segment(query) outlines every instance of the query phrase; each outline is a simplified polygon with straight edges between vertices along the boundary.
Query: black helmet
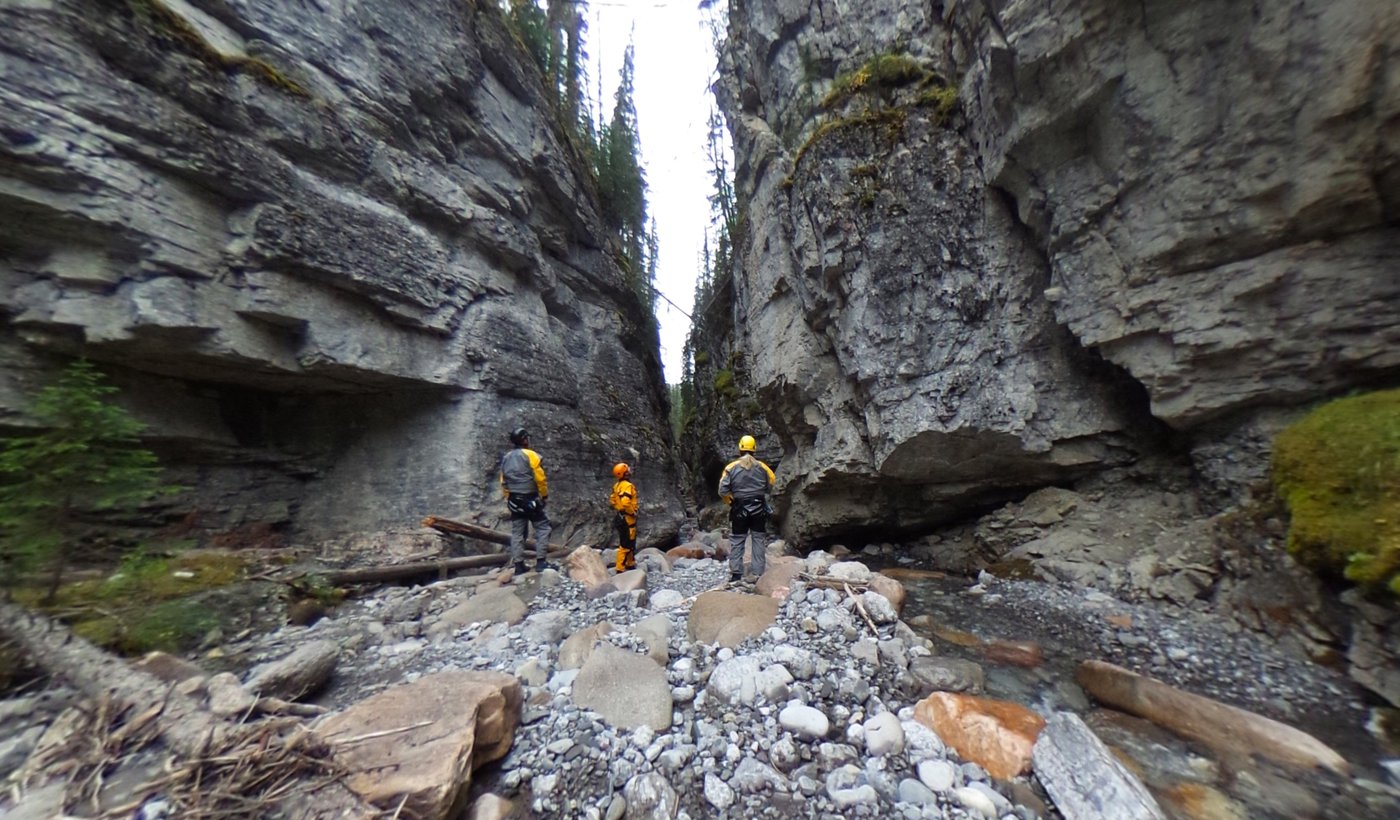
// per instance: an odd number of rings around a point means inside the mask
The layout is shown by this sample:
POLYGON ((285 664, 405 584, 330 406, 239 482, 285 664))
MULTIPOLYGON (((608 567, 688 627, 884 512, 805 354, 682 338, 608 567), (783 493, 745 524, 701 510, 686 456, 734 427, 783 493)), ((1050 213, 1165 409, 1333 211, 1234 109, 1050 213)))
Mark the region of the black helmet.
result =
POLYGON ((517 427, 510 431, 509 438, 512 444, 518 447, 524 445, 529 436, 527 429, 523 427, 517 427))

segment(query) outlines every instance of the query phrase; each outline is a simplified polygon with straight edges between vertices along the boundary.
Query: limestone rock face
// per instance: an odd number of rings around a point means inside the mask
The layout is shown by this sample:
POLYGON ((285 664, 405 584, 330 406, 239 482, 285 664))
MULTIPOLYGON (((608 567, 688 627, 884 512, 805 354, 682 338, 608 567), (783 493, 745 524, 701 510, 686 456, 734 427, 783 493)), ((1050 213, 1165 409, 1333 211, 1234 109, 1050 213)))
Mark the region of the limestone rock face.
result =
POLYGON ((674 535, 681 516, 655 336, 610 251, 584 167, 549 110, 535 69, 491 2, 372 0, 344 7, 269 0, 114 3, 58 0, 5 5, 0 16, 8 47, 0 94, 0 266, 1 412, 19 422, 25 399, 62 355, 84 355, 104 365, 190 494, 180 502, 197 534, 232 541, 290 536, 318 541, 347 533, 399 533, 409 541, 425 513, 444 514, 506 529, 494 471, 510 428, 525 424, 551 478, 550 512, 558 542, 602 538, 609 522, 596 503, 603 466, 625 455, 644 487, 645 541, 674 535))
MULTIPOLYGON (((1089 0, 1049 8, 1034 4, 941 4, 928 8, 877 0, 850 15, 837 0, 800 4, 761 1, 732 5, 729 46, 722 58, 721 98, 735 139, 737 196, 750 204, 735 282, 736 342, 784 450, 780 480, 786 537, 835 536, 868 522, 913 528, 944 520, 966 504, 1099 471, 1161 445, 1152 435, 1165 424, 1188 433, 1201 459, 1256 417, 1359 384, 1400 380, 1400 69, 1386 46, 1400 36, 1400 8, 1383 0, 1291 3, 1271 0, 1248 16, 1205 2, 1143 7, 1089 0), (847 101, 832 93, 836 76, 856 71, 894 43, 925 72, 925 84, 894 87, 873 79, 847 101), (951 112, 925 92, 942 84, 958 93, 951 112)), ((1202 470, 1226 484, 1251 471, 1202 470)))

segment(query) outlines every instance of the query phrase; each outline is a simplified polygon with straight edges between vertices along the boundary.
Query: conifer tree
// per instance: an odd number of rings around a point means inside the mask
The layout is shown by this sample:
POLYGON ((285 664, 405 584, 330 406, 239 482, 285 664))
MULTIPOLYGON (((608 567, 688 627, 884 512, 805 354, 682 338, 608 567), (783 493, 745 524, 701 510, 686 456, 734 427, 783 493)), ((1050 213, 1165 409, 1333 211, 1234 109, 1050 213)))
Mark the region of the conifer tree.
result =
POLYGON ((533 0, 511 0, 507 18, 525 46, 531 57, 542 72, 547 72, 550 64, 550 52, 548 26, 545 12, 539 8, 533 0))
POLYGON ((35 395, 31 413, 44 432, 11 438, 0 444, 0 558, 12 568, 6 575, 12 579, 15 571, 47 558, 53 564, 48 599, 52 601, 74 548, 74 516, 92 511, 129 510, 157 494, 177 489, 160 485, 156 455, 141 447, 138 436, 145 426, 107 399, 118 390, 108 384, 89 362, 79 359, 68 366, 55 382, 35 395))
POLYGON ((625 51, 611 119, 600 136, 596 175, 606 224, 616 232, 634 276, 643 274, 643 258, 646 225, 645 176, 640 161, 640 148, 635 107, 633 102, 634 48, 630 42, 625 51))

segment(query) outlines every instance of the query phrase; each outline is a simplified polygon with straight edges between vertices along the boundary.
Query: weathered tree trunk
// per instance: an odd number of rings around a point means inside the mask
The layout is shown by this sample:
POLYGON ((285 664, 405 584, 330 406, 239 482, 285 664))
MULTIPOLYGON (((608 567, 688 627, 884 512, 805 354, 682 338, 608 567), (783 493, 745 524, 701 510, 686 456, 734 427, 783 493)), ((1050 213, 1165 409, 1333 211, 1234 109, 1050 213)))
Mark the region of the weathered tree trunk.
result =
MULTIPOLYGON (((0 635, 15 642, 39 667, 71 684, 89 698, 109 697, 113 703, 139 716, 151 712, 162 740, 180 759, 197 761, 210 753, 239 755, 240 727, 218 718, 162 680, 138 670, 80 638, 58 622, 5 601, 0 604, 0 635)), ((359 820, 381 816, 378 811, 364 802, 335 777, 308 778, 303 789, 286 792, 276 800, 296 817, 320 820, 332 818, 359 820)), ((267 751, 261 743, 257 750, 267 751)))
MULTIPOLYGON (((460 570, 505 565, 509 559, 506 553, 391 565, 319 573, 320 577, 333 586, 339 585, 395 581, 433 573, 443 574, 460 570)), ((567 548, 552 546, 547 556, 558 559, 569 553, 567 548)))
MULTIPOLYGON (((428 516, 421 521, 421 525, 441 532, 467 536, 499 544, 508 545, 510 541, 510 535, 485 527, 434 516, 428 516)), ((536 543, 535 539, 527 537, 525 544, 527 550, 535 548, 536 543)), ((549 548, 550 552, 565 550, 563 546, 551 544, 549 548)))
POLYGON ((223 740, 232 727, 209 713, 191 699, 172 690, 170 686, 152 675, 133 669, 122 661, 76 636, 60 623, 11 603, 0 603, 0 633, 20 646, 33 662, 51 674, 61 678, 91 698, 107 696, 117 703, 132 708, 139 713, 158 706, 161 711, 156 723, 165 742, 180 755, 193 758, 223 740))

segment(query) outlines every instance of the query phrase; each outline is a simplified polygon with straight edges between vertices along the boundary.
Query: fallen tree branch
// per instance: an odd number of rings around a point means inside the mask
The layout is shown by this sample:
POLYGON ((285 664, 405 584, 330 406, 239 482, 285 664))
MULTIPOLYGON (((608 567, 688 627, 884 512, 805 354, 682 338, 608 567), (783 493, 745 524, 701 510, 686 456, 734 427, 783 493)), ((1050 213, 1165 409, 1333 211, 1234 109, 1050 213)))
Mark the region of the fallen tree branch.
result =
POLYGON ((432 725, 436 721, 430 720, 425 720, 411 725, 368 733, 344 739, 334 741, 335 746, 346 745, 377 738, 401 733, 432 725))
POLYGON ((877 627, 867 612, 861 600, 852 590, 849 584, 843 584, 844 590, 854 603, 855 607, 866 622, 875 638, 878 640, 880 636, 877 627))
POLYGON ((328 711, 325 707, 309 704, 290 702, 276 697, 266 696, 257 699, 253 706, 253 710, 259 714, 270 715, 290 715, 302 717, 314 717, 324 714, 328 711))
MULTIPOLYGON (((506 545, 510 544, 510 535, 489 528, 435 516, 427 516, 420 522, 422 526, 434 529, 440 532, 467 536, 490 542, 506 545)), ((534 550, 537 541, 533 538, 527 538, 525 544, 526 550, 534 550)), ((550 544, 549 551, 566 549, 562 546, 550 544)))
POLYGON ((806 573, 800 573, 797 577, 811 588, 833 589, 838 591, 852 587, 860 591, 868 590, 868 582, 850 581, 828 576, 811 575, 806 573))

